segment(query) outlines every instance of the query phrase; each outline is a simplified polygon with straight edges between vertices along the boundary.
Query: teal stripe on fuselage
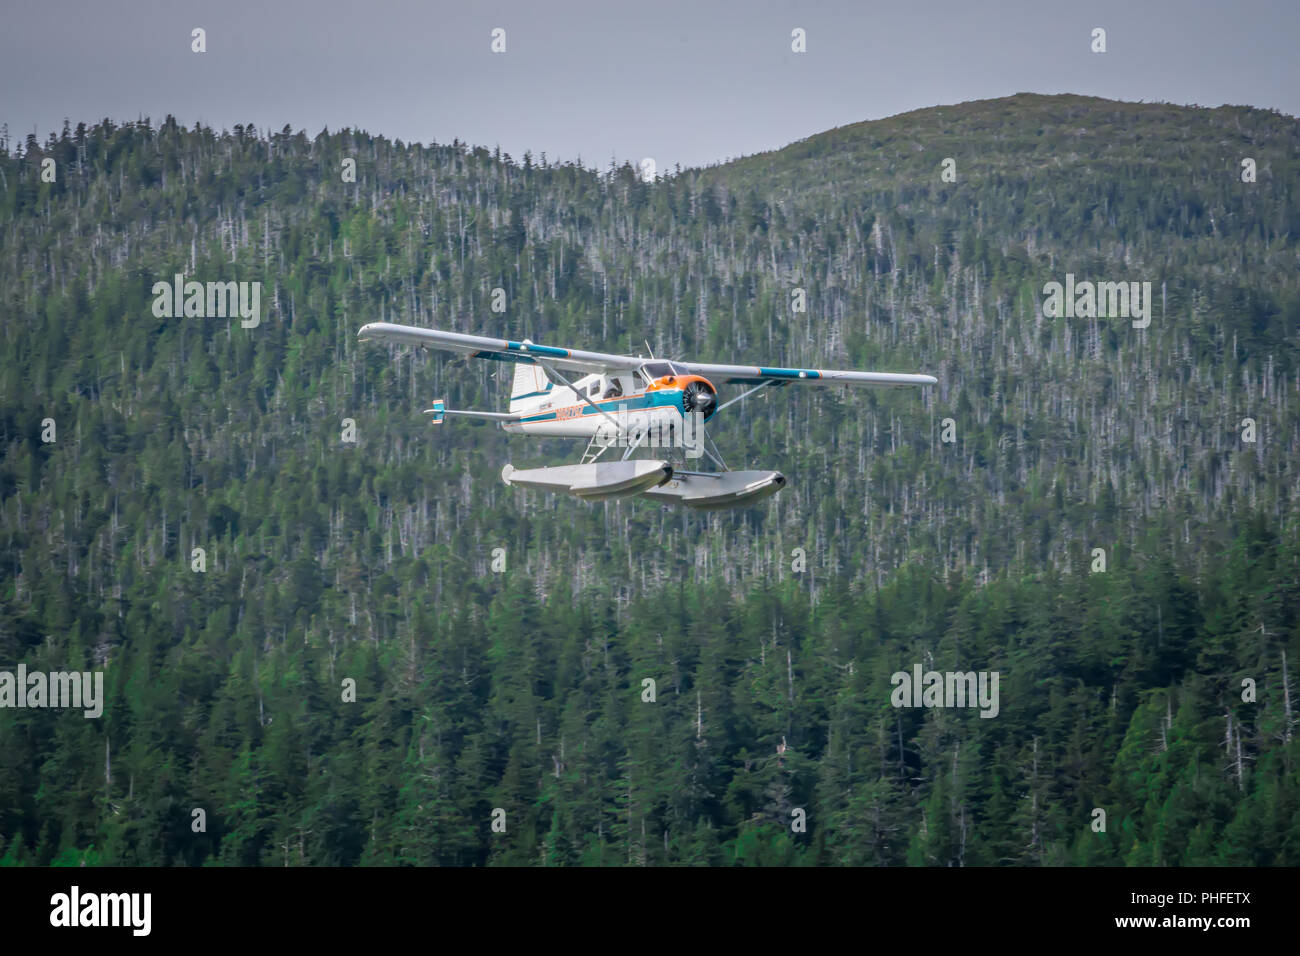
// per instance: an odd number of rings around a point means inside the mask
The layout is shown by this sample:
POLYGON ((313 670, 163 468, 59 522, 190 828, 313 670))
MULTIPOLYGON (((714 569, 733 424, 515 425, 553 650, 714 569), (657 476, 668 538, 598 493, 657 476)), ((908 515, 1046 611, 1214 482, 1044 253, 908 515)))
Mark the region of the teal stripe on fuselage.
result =
MULTIPOLYGON (((600 407, 600 411, 583 402, 581 416, 598 415, 602 412, 617 415, 623 406, 628 413, 658 407, 675 407, 680 413, 682 391, 678 389, 661 389, 636 396, 605 399, 597 402, 600 407)), ((557 411, 551 411, 537 416, 521 419, 520 424, 538 423, 556 420, 557 411)))

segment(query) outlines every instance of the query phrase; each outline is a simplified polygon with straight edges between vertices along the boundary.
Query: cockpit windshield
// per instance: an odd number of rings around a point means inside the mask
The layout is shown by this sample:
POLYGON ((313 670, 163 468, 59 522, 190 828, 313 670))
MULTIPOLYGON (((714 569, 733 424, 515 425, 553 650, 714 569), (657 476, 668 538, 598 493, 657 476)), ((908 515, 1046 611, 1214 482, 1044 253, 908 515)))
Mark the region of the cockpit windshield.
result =
POLYGON ((659 378, 676 375, 684 375, 689 374, 685 367, 676 363, 655 361, 642 366, 641 372, 647 379, 652 381, 659 378))

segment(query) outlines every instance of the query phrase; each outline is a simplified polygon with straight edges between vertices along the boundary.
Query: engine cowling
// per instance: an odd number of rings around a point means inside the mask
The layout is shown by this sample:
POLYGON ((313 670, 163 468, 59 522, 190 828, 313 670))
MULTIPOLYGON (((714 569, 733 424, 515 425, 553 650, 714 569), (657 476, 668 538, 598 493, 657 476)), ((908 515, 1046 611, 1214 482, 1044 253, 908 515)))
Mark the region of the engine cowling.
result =
POLYGON ((712 383, 702 376, 690 374, 672 374, 653 379, 647 387, 647 391, 654 391, 662 389, 675 389, 681 391, 680 408, 685 416, 698 410, 707 421, 717 409, 717 392, 712 383))
POLYGON ((717 403, 716 391, 709 381, 701 377, 694 378, 683 386, 682 403, 683 412, 688 415, 694 412, 699 412, 706 421, 710 418, 716 409, 717 403))

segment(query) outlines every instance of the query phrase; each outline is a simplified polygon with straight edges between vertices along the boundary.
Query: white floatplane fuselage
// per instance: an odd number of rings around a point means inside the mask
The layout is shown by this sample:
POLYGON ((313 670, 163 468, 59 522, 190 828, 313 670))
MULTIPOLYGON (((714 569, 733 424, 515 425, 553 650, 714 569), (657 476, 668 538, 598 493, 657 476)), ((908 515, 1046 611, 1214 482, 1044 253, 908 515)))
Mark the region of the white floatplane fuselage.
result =
POLYGON ((603 444, 622 445, 639 437, 644 447, 690 447, 702 440, 702 424, 710 419, 716 407, 716 390, 710 381, 666 362, 651 361, 639 369, 583 376, 566 385, 551 380, 534 365, 517 365, 510 403, 510 419, 501 421, 505 431, 517 434, 595 438, 603 444))

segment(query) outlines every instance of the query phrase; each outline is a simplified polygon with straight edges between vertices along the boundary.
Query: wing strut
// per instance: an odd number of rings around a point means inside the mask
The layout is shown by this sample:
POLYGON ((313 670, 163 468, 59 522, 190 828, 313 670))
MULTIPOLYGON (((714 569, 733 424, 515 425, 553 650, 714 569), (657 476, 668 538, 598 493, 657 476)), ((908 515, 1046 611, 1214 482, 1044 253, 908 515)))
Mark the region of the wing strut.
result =
POLYGON ((767 380, 747 390, 738 396, 729 400, 716 408, 714 414, 741 400, 765 387, 777 383, 773 380, 767 380))
POLYGON ((542 361, 534 356, 534 361, 546 371, 557 378, 599 413, 605 417, 618 428, 618 422, 603 409, 591 401, 585 390, 581 392, 564 376, 549 364, 542 361))

